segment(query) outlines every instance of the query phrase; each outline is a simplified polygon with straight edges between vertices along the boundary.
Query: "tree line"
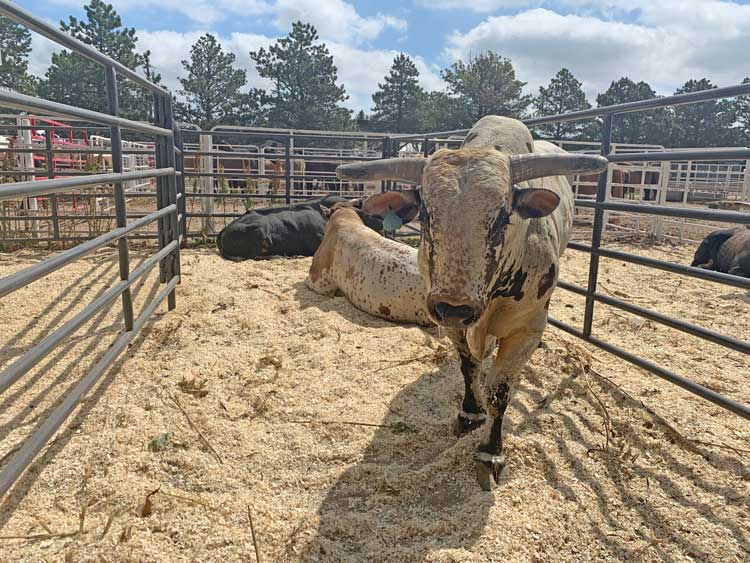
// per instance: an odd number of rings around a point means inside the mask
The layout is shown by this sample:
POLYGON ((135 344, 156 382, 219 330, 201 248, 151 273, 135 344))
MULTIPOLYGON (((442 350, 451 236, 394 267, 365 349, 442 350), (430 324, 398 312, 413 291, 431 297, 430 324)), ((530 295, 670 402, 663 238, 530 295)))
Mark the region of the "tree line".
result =
MULTIPOLYGON (((215 36, 206 33, 191 47, 188 60, 183 60, 178 90, 173 93, 176 119, 209 128, 217 123, 303 129, 355 130, 400 133, 466 129, 484 115, 495 114, 520 118, 563 113, 592 108, 579 80, 567 69, 563 68, 535 95, 524 94, 525 83, 518 79, 511 60, 489 50, 456 62, 441 72, 444 89, 427 92, 419 83, 419 72, 414 60, 402 53, 396 55, 388 73, 373 94, 371 112, 353 113, 342 105, 348 98, 344 84, 340 84, 334 59, 312 25, 296 21, 289 34, 268 47, 246 53, 269 88, 249 87, 246 71, 238 67, 235 53, 225 51, 215 36)), ((750 96, 616 116, 613 122, 613 138, 616 142, 658 144, 673 147, 750 145, 750 96)), ((28 65, 32 37, 27 29, 0 16, 0 87, 98 111, 107 111, 103 67, 66 50, 54 54, 44 77, 31 76, 28 65)), ((162 78, 152 66, 149 52, 138 52, 136 29, 126 27, 113 7, 102 0, 89 0, 83 21, 72 16, 59 28, 132 69, 140 71, 152 81, 160 84, 162 78)), ((622 76, 596 97, 596 107, 659 97, 649 84, 622 76)), ((577 140, 598 140, 600 123, 591 120, 538 126, 533 133, 546 138, 577 140)), ((122 81, 119 87, 122 116, 134 119, 151 118, 151 96, 139 87, 122 81)), ((675 94, 715 88, 709 79, 688 80, 675 94)))

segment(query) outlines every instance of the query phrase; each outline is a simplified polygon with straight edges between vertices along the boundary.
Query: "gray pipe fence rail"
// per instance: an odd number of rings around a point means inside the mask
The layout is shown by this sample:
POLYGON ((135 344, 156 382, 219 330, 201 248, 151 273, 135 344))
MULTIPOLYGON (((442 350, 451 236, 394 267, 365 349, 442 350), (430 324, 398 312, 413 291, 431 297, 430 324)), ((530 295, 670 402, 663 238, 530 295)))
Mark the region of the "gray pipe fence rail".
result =
MULTIPOLYGON (((58 195, 73 189, 112 184, 112 192, 97 195, 114 199, 116 228, 74 247, 51 256, 25 269, 0 279, 0 298, 36 281, 106 245, 117 244, 120 281, 81 309, 75 316, 30 348, 0 371, 0 395, 40 364, 43 358, 58 348, 98 312, 111 310, 117 298, 121 300, 124 328, 104 354, 54 409, 19 446, 0 471, 0 498, 9 490, 81 401, 150 319, 160 304, 166 300, 170 310, 175 307, 175 289, 180 280, 179 250, 181 239, 180 222, 184 217, 183 183, 179 171, 180 163, 172 119, 171 99, 168 93, 114 60, 49 25, 11 2, 0 0, 0 14, 39 33, 60 45, 104 66, 109 114, 96 112, 7 91, 0 91, 0 107, 80 119, 106 127, 112 141, 112 173, 79 175, 62 179, 48 167, 49 179, 0 184, 0 200, 35 197, 46 194, 58 195), (155 124, 143 123, 120 117, 117 80, 120 75, 153 93, 155 124), (123 129, 155 139, 155 169, 123 173, 122 133, 123 129), (156 211, 144 214, 129 223, 124 188, 124 182, 144 178, 156 178, 156 194, 145 194, 156 199, 156 211), (137 235, 136 231, 154 223, 158 226, 159 249, 131 271, 128 240, 137 235), (158 265, 162 288, 144 307, 137 317, 134 312, 131 288, 158 265)), ((50 163, 52 152, 47 131, 47 156, 50 163)))
MULTIPOLYGON (((185 190, 186 203, 190 201, 204 201, 236 200, 247 201, 268 200, 287 204, 311 198, 300 186, 316 181, 324 186, 320 191, 339 194, 345 197, 360 197, 340 190, 341 181, 336 178, 335 171, 336 164, 353 161, 373 160, 385 157, 389 146, 386 134, 262 128, 236 126, 217 126, 209 130, 202 130, 194 126, 185 125, 180 130, 181 143, 199 147, 183 150, 182 159, 192 159, 192 166, 183 166, 183 181, 208 179, 210 187, 199 190, 185 190), (246 190, 223 193, 217 190, 214 184, 222 180, 236 182, 280 181, 284 183, 283 193, 252 193, 246 190), (257 171, 247 170, 223 171, 223 165, 228 159, 266 163, 283 160, 283 169, 281 173, 269 172, 258 164, 257 171), (351 149, 353 143, 364 145, 371 156, 360 156, 348 154, 335 154, 305 153, 311 148, 319 151, 340 152, 351 149), (262 152, 259 145, 274 141, 278 147, 263 147, 275 149, 279 152, 262 152), (310 171, 308 167, 310 163, 327 165, 328 171, 310 171), (226 146, 239 146, 240 150, 215 150, 226 146), (294 170, 297 162, 304 162, 304 171, 294 170), (258 153, 247 149, 254 143, 258 144, 258 153), (208 166, 199 162, 204 159, 208 161, 208 166)), ((242 216, 245 212, 217 212, 202 203, 200 209, 187 211, 185 215, 186 219, 199 218, 205 221, 217 218, 234 218, 242 216)), ((185 229, 186 238, 217 234, 217 230, 197 232, 185 229)))

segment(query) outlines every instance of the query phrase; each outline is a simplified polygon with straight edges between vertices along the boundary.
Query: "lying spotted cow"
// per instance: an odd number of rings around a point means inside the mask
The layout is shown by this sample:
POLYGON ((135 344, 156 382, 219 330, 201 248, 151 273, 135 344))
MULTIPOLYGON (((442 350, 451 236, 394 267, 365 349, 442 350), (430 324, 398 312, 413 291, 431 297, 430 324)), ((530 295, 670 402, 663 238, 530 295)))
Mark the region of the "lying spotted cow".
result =
POLYGON ((608 162, 603 157, 568 153, 550 143, 534 140, 526 126, 518 120, 489 115, 476 123, 459 150, 440 150, 427 159, 391 159, 339 166, 339 177, 352 180, 395 180, 421 185, 422 206, 420 216, 423 232, 418 254, 420 269, 427 288, 426 306, 432 320, 445 329, 458 349, 466 393, 455 427, 458 434, 473 430, 489 419, 475 459, 478 482, 487 490, 497 481, 505 462, 502 452, 502 421, 524 365, 539 344, 546 324, 548 305, 558 277, 559 258, 568 243, 572 227, 573 195, 566 176, 604 171, 608 162), (498 346, 492 366, 485 374, 480 371, 481 361, 496 338, 498 346))
POLYGON ((735 227, 733 228, 717 230, 712 232, 704 238, 696 252, 691 266, 750 278, 750 231, 743 227, 735 227))
MULTIPOLYGON (((221 256, 229 260, 238 261, 276 256, 313 256, 324 237, 325 221, 321 214, 321 205, 328 206, 347 201, 344 197, 329 195, 322 198, 315 198, 291 205, 250 210, 224 228, 217 237, 217 246, 221 256)), ((364 200, 353 200, 353 205, 360 207, 364 213, 365 221, 369 227, 379 232, 383 231, 383 220, 390 208, 404 222, 409 222, 416 217, 419 204, 415 191, 389 192, 372 196, 364 200)))
POLYGON ((428 325, 432 324, 425 308, 426 289, 417 264, 417 250, 404 244, 382 237, 366 226, 362 219, 363 211, 354 208, 349 204, 338 204, 332 209, 322 208, 325 215, 330 216, 322 243, 314 255, 307 283, 312 290, 323 295, 333 295, 341 291, 354 306, 366 313, 392 321, 428 325))

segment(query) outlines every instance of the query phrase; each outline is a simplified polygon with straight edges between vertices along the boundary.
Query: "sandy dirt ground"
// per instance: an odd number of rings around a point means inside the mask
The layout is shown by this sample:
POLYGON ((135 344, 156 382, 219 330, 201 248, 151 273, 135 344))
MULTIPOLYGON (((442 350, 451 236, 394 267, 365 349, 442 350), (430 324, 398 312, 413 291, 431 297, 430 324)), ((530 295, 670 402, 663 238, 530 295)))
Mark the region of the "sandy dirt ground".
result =
MULTIPOLYGON (((159 313, 0 504, 0 562, 254 562, 256 545, 263 561, 419 562, 696 561, 737 562, 750 560, 750 428, 747 422, 551 327, 526 370, 506 423, 507 478, 492 494, 479 490, 471 461, 479 435, 456 438, 449 431, 463 391, 456 356, 437 331, 392 324, 357 311, 342 298, 326 299, 304 288, 309 258, 237 263, 223 262, 211 249, 183 250, 183 282, 178 288, 178 309, 159 313)), ((116 279, 115 252, 107 249, 1 300, 0 366, 4 366, 67 319, 116 279)), ((750 331, 750 293, 603 259, 601 291, 746 340, 750 331)), ((750 367, 747 357, 599 305, 594 333, 748 404, 750 367)), ((53 354, 0 398, 0 463, 28 435, 114 338, 122 323, 115 312, 95 317, 61 352, 53 354)), ((550 314, 579 326, 583 316, 582 298, 558 289, 550 314)), ((615 248, 688 263, 694 248, 616 243, 615 248)), ((565 280, 585 285, 588 256, 568 250, 561 269, 565 280)), ((28 251, 0 256, 0 274, 16 271, 42 257, 28 251)), ((153 274, 136 292, 138 307, 158 290, 153 274)))

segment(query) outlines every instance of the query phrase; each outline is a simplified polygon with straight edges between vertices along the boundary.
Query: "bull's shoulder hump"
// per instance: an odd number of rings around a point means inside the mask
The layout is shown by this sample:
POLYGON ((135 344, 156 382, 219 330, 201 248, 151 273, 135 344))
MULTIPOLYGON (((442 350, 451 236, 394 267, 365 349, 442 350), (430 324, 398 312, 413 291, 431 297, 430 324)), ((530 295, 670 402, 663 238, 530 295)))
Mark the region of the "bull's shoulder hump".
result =
POLYGON ((535 153, 546 154, 561 153, 565 153, 566 151, 554 144, 548 141, 541 140, 537 140, 533 142, 534 151, 535 153))

